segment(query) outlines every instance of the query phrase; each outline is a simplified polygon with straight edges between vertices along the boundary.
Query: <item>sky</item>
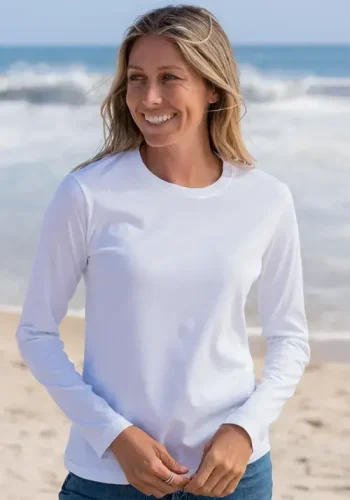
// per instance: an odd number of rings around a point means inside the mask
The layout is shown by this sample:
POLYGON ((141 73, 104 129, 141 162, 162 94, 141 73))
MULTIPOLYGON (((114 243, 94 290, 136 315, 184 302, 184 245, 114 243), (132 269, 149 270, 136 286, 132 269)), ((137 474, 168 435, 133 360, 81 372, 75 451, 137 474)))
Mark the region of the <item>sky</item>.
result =
POLYGON ((206 7, 216 16, 228 35, 233 44, 309 44, 350 43, 349 21, 350 17, 350 0, 259 0, 198 0, 177 2, 156 0, 60 0, 56 3, 45 0, 0 0, 0 45, 118 45, 126 29, 138 16, 153 8, 170 4, 192 4, 206 7))

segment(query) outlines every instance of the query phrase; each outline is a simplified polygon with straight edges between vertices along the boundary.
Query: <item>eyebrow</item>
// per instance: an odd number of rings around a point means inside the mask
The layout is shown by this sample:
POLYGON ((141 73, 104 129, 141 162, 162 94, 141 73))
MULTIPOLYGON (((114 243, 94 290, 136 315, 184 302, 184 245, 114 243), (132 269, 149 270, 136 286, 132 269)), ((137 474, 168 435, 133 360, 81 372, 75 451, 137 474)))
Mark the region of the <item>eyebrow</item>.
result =
MULTIPOLYGON (((170 65, 166 66, 163 66, 158 68, 158 70, 173 69, 177 69, 183 71, 184 71, 184 68, 174 65, 170 65)), ((143 71, 143 70, 141 67, 133 65, 130 65, 129 64, 128 69, 133 69, 143 71)))

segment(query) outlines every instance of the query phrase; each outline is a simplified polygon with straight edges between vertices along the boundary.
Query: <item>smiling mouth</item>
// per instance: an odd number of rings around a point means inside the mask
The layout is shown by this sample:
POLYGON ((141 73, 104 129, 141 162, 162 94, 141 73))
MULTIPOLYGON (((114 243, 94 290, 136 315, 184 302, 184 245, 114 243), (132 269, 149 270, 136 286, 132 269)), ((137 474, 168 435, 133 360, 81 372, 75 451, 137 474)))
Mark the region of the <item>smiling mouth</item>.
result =
POLYGON ((163 125, 169 122, 176 116, 177 116, 177 113, 175 113, 164 115, 160 115, 156 117, 149 116, 142 113, 142 115, 144 119, 144 121, 153 126, 158 126, 163 125))

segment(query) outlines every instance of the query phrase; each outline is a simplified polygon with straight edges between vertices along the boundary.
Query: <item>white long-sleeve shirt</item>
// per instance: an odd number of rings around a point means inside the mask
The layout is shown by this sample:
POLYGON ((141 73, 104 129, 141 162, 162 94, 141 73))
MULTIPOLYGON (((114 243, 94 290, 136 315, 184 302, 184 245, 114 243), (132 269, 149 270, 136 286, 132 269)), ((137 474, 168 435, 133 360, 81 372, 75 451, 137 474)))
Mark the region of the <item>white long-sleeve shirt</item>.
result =
POLYGON ((270 450, 268 427, 279 415, 285 402, 292 396, 310 357, 307 322, 304 307, 302 263, 298 227, 292 194, 288 186, 274 176, 258 169, 244 170, 225 162, 222 175, 215 183, 203 188, 189 188, 162 180, 145 167, 138 150, 108 156, 64 177, 53 196, 45 214, 16 337, 21 355, 38 381, 46 387, 53 399, 71 421, 71 430, 64 458, 65 468, 82 477, 101 482, 124 484, 129 482, 108 446, 128 426, 135 425, 166 446, 169 452, 193 474, 199 465, 205 444, 224 422, 242 426, 252 438, 253 450, 249 463, 253 462, 270 450), (86 287, 84 366, 81 377, 67 356, 59 332, 59 325, 67 312, 68 304, 82 276, 86 287), (256 279, 258 287, 258 308, 268 348, 262 379, 257 385, 247 337, 244 309, 248 292, 256 279))

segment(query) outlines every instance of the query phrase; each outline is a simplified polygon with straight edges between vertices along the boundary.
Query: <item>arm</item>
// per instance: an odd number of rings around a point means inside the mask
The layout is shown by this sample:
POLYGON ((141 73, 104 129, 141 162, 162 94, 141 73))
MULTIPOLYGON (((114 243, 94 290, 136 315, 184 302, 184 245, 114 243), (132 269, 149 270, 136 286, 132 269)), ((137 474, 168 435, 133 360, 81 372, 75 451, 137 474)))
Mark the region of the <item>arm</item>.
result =
POLYGON ((310 359, 310 350, 308 340, 308 329, 304 307, 303 276, 298 224, 295 211, 293 197, 288 187, 287 189, 287 200, 276 231, 263 257, 262 268, 258 283, 258 309, 262 324, 262 335, 266 338, 268 347, 262 378, 252 394, 244 404, 229 415, 225 423, 235 424, 246 430, 252 441, 253 451, 268 429, 271 423, 277 419, 286 401, 293 396, 295 389, 303 374, 304 370, 310 359))
POLYGON ((58 328, 68 309, 68 304, 76 289, 87 263, 86 239, 88 220, 86 200, 80 185, 73 175, 68 175, 62 181, 51 200, 44 217, 34 262, 24 302, 19 325, 16 332, 16 337, 20 353, 36 379, 45 386, 56 403, 71 421, 76 425, 100 458, 117 436, 126 428, 132 424, 111 408, 106 401, 95 393, 90 385, 86 384, 64 351, 64 346, 59 334, 58 328))

